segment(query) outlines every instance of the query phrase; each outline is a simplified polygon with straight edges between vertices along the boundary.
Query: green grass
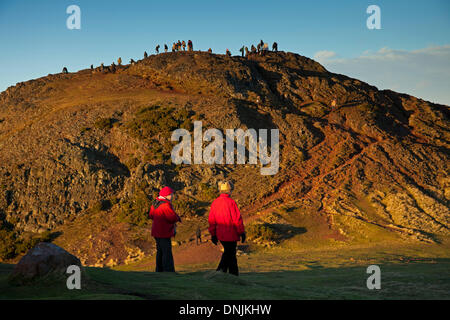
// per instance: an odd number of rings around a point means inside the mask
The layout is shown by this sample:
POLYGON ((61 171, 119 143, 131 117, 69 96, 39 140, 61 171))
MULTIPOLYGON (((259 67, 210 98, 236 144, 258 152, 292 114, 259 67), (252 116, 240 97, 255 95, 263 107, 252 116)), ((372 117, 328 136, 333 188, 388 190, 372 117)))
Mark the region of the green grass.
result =
MULTIPOLYGON (((67 290, 64 281, 51 283, 40 282, 30 286, 15 287, 6 282, 13 265, 0 265, 0 299, 450 299, 450 238, 441 236, 438 243, 425 243, 403 240, 398 236, 394 236, 383 228, 347 217, 335 217, 333 225, 344 230, 345 237, 328 237, 337 233, 330 229, 323 216, 300 212, 294 207, 281 207, 278 212, 263 216, 258 222, 270 227, 273 232, 284 236, 272 246, 250 242, 250 228, 247 254, 238 256, 238 261, 241 274, 239 277, 214 272, 218 261, 181 266, 177 262, 177 249, 174 254, 177 274, 153 273, 155 257, 146 255, 142 260, 112 268, 87 268, 82 280, 82 290, 67 290), (366 288, 367 267, 373 264, 379 265, 381 269, 381 290, 370 290, 366 288)), ((206 225, 206 215, 194 219, 188 219, 179 225, 176 241, 193 237, 198 225, 206 225)), ((90 217, 92 224, 105 212, 101 211, 90 217)))
POLYGON ((128 272, 94 268, 88 268, 87 272, 90 278, 88 285, 80 290, 67 290, 64 283, 49 285, 18 287, 9 286, 5 281, 5 272, 8 268, 1 265, 0 292, 0 299, 220 299, 386 299, 450 299, 450 281, 449 277, 450 259, 429 263, 423 262, 406 264, 380 264, 382 274, 381 290, 367 290, 366 285, 366 267, 360 266, 340 268, 322 268, 318 265, 307 270, 299 271, 249 272, 241 273, 240 277, 208 271, 173 274, 146 272, 128 272))
POLYGON ((448 246, 403 244, 397 245, 360 246, 353 248, 317 250, 310 250, 291 252, 284 250, 263 250, 238 258, 241 273, 240 277, 214 272, 215 264, 207 264, 191 266, 177 266, 178 273, 172 274, 152 272, 148 270, 130 271, 138 267, 131 265, 118 267, 114 270, 105 268, 86 268, 86 279, 82 279, 82 290, 67 290, 64 282, 50 284, 42 283, 32 286, 15 287, 8 284, 7 277, 12 270, 12 265, 0 265, 0 299, 414 299, 450 299, 450 262, 448 246), (366 267, 376 263, 381 269, 381 290, 368 290, 366 286, 366 267))

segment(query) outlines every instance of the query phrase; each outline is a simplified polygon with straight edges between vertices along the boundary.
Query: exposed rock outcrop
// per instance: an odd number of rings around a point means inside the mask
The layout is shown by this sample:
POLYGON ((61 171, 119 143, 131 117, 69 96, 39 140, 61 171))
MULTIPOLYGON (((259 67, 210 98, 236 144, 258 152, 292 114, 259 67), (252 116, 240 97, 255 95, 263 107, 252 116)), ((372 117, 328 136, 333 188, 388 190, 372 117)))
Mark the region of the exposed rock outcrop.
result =
POLYGON ((25 284, 38 279, 47 278, 61 278, 66 275, 67 268, 72 265, 78 265, 81 269, 81 263, 79 259, 55 244, 42 242, 31 249, 28 252, 16 265, 9 279, 12 283, 21 284, 25 284))

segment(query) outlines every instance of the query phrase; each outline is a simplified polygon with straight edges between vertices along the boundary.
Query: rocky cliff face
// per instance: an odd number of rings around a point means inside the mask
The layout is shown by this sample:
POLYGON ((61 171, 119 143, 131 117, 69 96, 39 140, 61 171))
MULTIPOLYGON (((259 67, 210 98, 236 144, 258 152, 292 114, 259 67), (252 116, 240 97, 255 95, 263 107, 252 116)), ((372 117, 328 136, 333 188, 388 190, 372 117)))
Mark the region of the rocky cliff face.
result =
POLYGON ((98 203, 108 203, 106 210, 117 212, 124 220, 146 205, 141 195, 152 195, 166 182, 180 190, 179 205, 191 213, 205 211, 218 180, 225 177, 234 179, 236 187, 235 196, 246 214, 281 205, 326 214, 331 226, 336 217, 347 217, 367 222, 414 238, 432 241, 437 234, 449 234, 450 220, 450 179, 448 175, 450 133, 449 108, 388 90, 381 91, 361 81, 330 72, 313 60, 291 53, 270 53, 265 56, 229 57, 201 52, 179 52, 151 56, 133 65, 121 67, 114 74, 84 70, 66 75, 58 74, 18 84, 0 94, 0 217, 14 225, 17 232, 52 230, 95 208, 98 203), (174 144, 169 140, 172 130, 182 127, 191 129, 194 120, 202 120, 204 128, 232 129, 243 128, 278 128, 280 132, 280 170, 275 176, 261 176, 257 165, 173 165, 170 161, 170 152, 174 144))

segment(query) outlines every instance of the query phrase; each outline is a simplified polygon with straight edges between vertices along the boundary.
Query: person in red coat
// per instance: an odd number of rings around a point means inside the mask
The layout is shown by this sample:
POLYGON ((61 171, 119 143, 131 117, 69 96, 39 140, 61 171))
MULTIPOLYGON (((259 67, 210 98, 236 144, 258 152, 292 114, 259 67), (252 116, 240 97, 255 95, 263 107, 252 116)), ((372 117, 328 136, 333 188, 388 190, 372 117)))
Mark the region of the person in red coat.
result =
POLYGON ((238 276, 239 272, 236 255, 237 241, 245 242, 246 235, 242 217, 235 201, 229 196, 232 190, 232 186, 231 182, 220 182, 219 185, 220 196, 212 202, 208 219, 209 225, 209 230, 213 242, 216 246, 219 240, 222 244, 224 249, 217 271, 229 272, 231 274, 238 276))
POLYGON ((157 248, 156 261, 156 272, 175 272, 174 261, 173 261, 171 237, 175 236, 175 224, 182 221, 180 218, 175 212, 171 204, 174 192, 170 187, 165 187, 160 190, 159 195, 152 205, 149 214, 149 218, 153 220, 151 235, 155 238, 157 248))

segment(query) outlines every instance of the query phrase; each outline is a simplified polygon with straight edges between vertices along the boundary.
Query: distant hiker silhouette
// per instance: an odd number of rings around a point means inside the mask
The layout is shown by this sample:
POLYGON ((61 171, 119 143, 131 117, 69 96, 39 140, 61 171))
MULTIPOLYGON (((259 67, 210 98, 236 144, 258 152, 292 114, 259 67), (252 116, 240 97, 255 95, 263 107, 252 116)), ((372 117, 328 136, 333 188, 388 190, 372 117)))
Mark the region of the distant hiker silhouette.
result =
POLYGON ((227 48, 226 51, 226 56, 231 57, 231 53, 227 48))
POLYGON ((188 40, 188 51, 193 51, 193 44, 191 40, 188 40))
POLYGON ((111 64, 111 69, 109 70, 113 73, 117 72, 116 71, 116 66, 114 62, 111 64))
POLYGON ((68 74, 68 70, 65 66, 62 71, 63 74, 68 74))
MULTIPOLYGON (((148 57, 148 55, 146 51, 144 51, 144 59, 148 57)), ((158 48, 158 47, 157 46, 157 48, 158 48)))
POLYGON ((182 43, 182 47, 184 52, 186 49, 186 43, 183 39, 182 43))
POLYGON ((244 57, 245 47, 246 46, 242 46, 239 51, 241 52, 242 57, 244 57))
POLYGON ((110 67, 108 66, 104 66, 104 62, 103 64, 102 62, 100 68, 101 72, 111 71, 110 67))
POLYGON ((263 47, 262 45, 261 55, 264 55, 268 52, 269 48, 268 43, 264 43, 263 47))
POLYGON ((118 62, 118 66, 121 66, 122 62, 122 60, 120 56, 117 61, 118 62))
POLYGON ((208 219, 209 227, 208 229, 211 235, 212 242, 216 245, 220 241, 224 249, 217 271, 229 272, 231 274, 238 276, 239 272, 236 255, 237 243, 240 238, 242 242, 245 242, 246 236, 242 217, 235 201, 230 196, 233 186, 231 182, 219 182, 219 186, 220 196, 212 202, 208 219))
POLYGON ((201 231, 200 227, 198 227, 196 233, 196 243, 197 245, 202 242, 201 237, 201 231))
POLYGON ((262 39, 257 45, 257 53, 259 53, 261 55, 265 54, 264 53, 263 51, 264 49, 265 44, 262 39))
POLYGON ((165 53, 167 53, 168 49, 167 43, 166 45, 165 43, 164 48, 165 53))
POLYGON ((272 47, 272 51, 277 52, 278 50, 278 46, 277 42, 274 42, 272 47))
POLYGON ((245 46, 245 50, 244 48, 245 52, 245 57, 248 57, 249 53, 249 51, 248 47, 245 46))
POLYGON ((212 49, 210 47, 208 50, 208 53, 212 53, 212 49))
POLYGON ((171 202, 174 196, 174 190, 166 186, 160 190, 159 195, 152 205, 149 214, 149 218, 153 220, 151 235, 155 238, 157 250, 156 259, 156 272, 175 272, 174 262, 173 260, 171 239, 175 234, 175 224, 182 221, 180 218, 175 212, 172 206, 171 202))
POLYGON ((159 51, 160 45, 158 44, 155 49, 156 53, 159 54, 159 51))

